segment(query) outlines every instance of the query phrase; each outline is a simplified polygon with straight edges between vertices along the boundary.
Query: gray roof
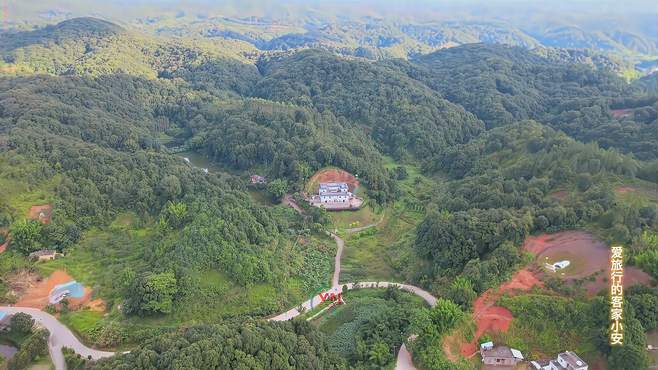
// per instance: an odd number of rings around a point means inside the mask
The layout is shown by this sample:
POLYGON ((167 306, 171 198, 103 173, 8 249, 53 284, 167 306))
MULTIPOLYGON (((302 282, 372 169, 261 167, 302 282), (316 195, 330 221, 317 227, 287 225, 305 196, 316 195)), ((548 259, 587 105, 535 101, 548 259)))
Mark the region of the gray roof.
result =
POLYGON ((531 363, 535 369, 542 369, 545 367, 549 366, 549 364, 553 361, 549 360, 533 360, 535 361, 531 361, 531 363))
POLYGON ((42 256, 55 255, 57 251, 53 250, 39 250, 29 254, 30 257, 37 257, 42 256))
POLYGON ((492 349, 486 350, 482 350, 480 351, 483 358, 491 358, 489 357, 498 358, 504 358, 515 359, 515 357, 512 352, 510 348, 503 346, 497 346, 492 349))
POLYGON ((566 351, 558 355, 569 365, 573 367, 574 368, 579 368, 587 365, 577 354, 571 351, 566 351))
POLYGON ((329 197, 340 196, 348 196, 352 195, 348 192, 331 192, 327 193, 323 193, 319 195, 326 197, 329 196, 329 197))

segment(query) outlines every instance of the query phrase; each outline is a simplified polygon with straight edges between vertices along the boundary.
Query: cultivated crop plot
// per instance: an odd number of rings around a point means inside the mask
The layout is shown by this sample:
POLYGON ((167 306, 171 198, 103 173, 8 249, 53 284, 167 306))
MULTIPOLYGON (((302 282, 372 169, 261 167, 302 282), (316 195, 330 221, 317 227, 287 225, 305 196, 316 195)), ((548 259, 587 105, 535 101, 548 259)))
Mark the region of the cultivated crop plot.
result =
POLYGON ((1 0, 0 5, 0 369, 108 370, 112 369, 443 370, 658 370, 658 3, 654 0, 613 1, 411 0, 400 1, 338 0, 178 1, 152 0, 1 0))

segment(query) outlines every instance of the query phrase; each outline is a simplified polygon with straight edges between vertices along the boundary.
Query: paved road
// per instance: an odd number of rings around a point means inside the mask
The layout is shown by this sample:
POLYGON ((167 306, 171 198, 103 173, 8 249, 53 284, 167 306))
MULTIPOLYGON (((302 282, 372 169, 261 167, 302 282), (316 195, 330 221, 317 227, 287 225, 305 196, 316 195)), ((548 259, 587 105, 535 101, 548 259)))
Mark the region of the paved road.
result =
MULTIPOLYGON (((417 295, 424 299, 432 307, 436 305, 437 299, 428 292, 418 287, 406 284, 390 282, 360 282, 358 283, 344 283, 339 285, 335 285, 325 293, 343 293, 343 286, 347 286, 347 290, 373 288, 382 288, 395 287, 417 295)), ((319 294, 308 300, 298 306, 269 319, 271 321, 286 321, 298 316, 304 312, 320 304, 322 301, 319 294), (300 311, 300 306, 304 308, 300 311)))
MULTIPOLYGON (((49 344, 49 352, 56 370, 66 370, 62 348, 67 347, 84 357, 90 356, 93 360, 113 356, 114 352, 99 351, 88 347, 81 343, 70 330, 53 316, 38 309, 25 307, 16 307, 0 306, 1 310, 11 313, 23 312, 32 316, 38 324, 50 330, 49 344)), ((332 287, 328 292, 336 294, 343 291, 343 285, 349 290, 356 288, 386 288, 393 286, 420 296, 432 307, 436 304, 437 299, 428 292, 420 288, 411 285, 389 282, 367 282, 339 284, 339 280, 341 268, 341 259, 344 247, 344 240, 332 233, 328 234, 336 241, 337 247, 334 272, 332 279, 332 287)), ((289 320, 299 315, 304 311, 309 310, 322 302, 321 297, 317 295, 298 306, 269 319, 271 321, 284 321, 289 320), (300 312, 300 306, 304 308, 300 312)), ((411 361, 411 357, 404 344, 398 354, 396 369, 404 370, 415 369, 411 361)), ((292 199, 288 198, 290 205, 299 212, 301 211, 292 199)), ((372 227, 371 224, 362 228, 372 227)))
POLYGON ((344 243, 343 239, 332 233, 329 235, 335 240, 337 245, 337 249, 335 259, 335 266, 333 275, 332 280, 332 287, 335 287, 339 285, 339 281, 341 269, 341 259, 344 248, 344 243))
POLYGON ((2 306, 0 309, 9 313, 15 313, 22 312, 31 315, 40 326, 44 327, 50 331, 50 335, 48 343, 50 355, 56 370, 65 370, 66 366, 62 352, 62 347, 72 348, 77 353, 86 358, 86 357, 91 356, 93 360, 112 356, 116 353, 95 350, 86 346, 80 342, 70 330, 53 316, 38 309, 23 307, 10 307, 2 306))
POLYGON ((405 344, 403 343, 398 353, 395 370, 417 370, 413 364, 412 360, 411 355, 407 349, 405 344))
MULTIPOLYGON (((349 283, 339 284, 340 273, 341 269, 341 259, 344 247, 344 241, 334 233, 327 232, 336 242, 337 248, 335 259, 334 271, 332 279, 332 286, 329 291, 323 293, 332 293, 337 294, 343 291, 344 285, 349 290, 356 288, 386 288, 393 286, 417 295, 424 299, 431 307, 436 306, 437 298, 421 288, 407 284, 388 282, 371 282, 349 283)), ((319 294, 297 306, 267 320, 270 321, 286 321, 294 318, 320 304, 322 301, 319 294)), ((404 343, 399 350, 395 370, 415 370, 410 355, 404 343)), ((375 225, 368 225, 361 228, 356 228, 361 230, 375 225)))

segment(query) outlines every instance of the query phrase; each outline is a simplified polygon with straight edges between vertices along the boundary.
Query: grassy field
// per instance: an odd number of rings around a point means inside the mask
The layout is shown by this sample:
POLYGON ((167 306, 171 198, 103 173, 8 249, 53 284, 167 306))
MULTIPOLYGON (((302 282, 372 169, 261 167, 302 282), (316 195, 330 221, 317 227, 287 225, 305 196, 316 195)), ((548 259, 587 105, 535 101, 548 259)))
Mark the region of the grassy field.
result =
POLYGON ((272 197, 265 191, 252 188, 248 188, 247 192, 254 201, 258 204, 269 207, 269 206, 273 206, 276 204, 272 201, 272 197))
POLYGON ((400 242, 407 238, 418 220, 407 215, 402 210, 390 209, 386 214, 383 220, 377 227, 346 236, 346 246, 342 261, 341 281, 400 281, 405 280, 403 275, 399 269, 401 267, 400 260, 408 251, 404 250, 406 244, 400 242))
POLYGON ((143 254, 144 247, 148 242, 153 231, 150 227, 139 228, 141 227, 132 228, 123 224, 130 217, 125 215, 119 217, 108 230, 101 230, 95 229, 85 232, 84 236, 79 243, 66 253, 66 257, 45 262, 37 265, 39 272, 44 276, 48 276, 54 271, 60 269, 65 270, 73 277, 85 285, 91 287, 103 298, 112 300, 113 296, 109 287, 115 286, 117 280, 125 268, 130 267, 137 270, 144 265, 143 254))
POLYGON ((39 178, 35 174, 40 173, 39 167, 32 162, 23 161, 20 156, 13 157, 10 163, 6 155, 0 155, 0 171, 3 175, 0 178, 0 202, 7 204, 13 210, 14 216, 19 218, 26 217, 31 206, 52 203, 54 199, 54 189, 61 180, 61 176, 55 176, 47 179, 39 178))
POLYGON ((423 219, 425 198, 432 181, 420 174, 418 167, 410 164, 401 165, 387 157, 386 168, 393 168, 402 166, 406 169, 407 177, 397 181, 403 194, 398 200, 391 204, 382 212, 383 218, 376 228, 345 235, 346 247, 343 257, 342 266, 341 281, 362 281, 366 280, 385 281, 407 281, 416 265, 415 256, 412 248, 415 226, 423 219))
POLYGON ((71 311, 60 315, 60 321, 73 330, 78 337, 83 337, 103 319, 105 313, 91 310, 81 310, 79 311, 71 311))
POLYGON ((333 226, 340 229, 361 227, 376 223, 381 219, 383 211, 381 207, 374 208, 367 204, 365 206, 355 211, 344 211, 328 212, 329 215, 332 221, 333 226))
MULTIPOLYGON (((349 361, 353 361, 356 354, 356 340, 362 329, 368 325, 368 321, 381 316, 389 310, 402 308, 410 320, 415 315, 415 311, 427 306, 421 298, 409 293, 400 291, 397 300, 388 295, 386 289, 359 289, 349 291, 343 296, 345 303, 331 308, 310 322, 317 327, 328 337, 329 348, 345 357, 349 361)), ((394 355, 388 366, 383 368, 394 368, 394 355)))

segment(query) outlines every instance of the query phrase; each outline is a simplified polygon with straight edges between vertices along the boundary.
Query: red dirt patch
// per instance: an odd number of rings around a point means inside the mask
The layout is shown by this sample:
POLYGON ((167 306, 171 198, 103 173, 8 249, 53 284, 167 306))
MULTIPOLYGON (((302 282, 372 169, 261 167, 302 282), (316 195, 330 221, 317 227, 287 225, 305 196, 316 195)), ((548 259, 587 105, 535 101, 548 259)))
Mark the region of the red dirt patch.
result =
POLYGON ((106 304, 104 300, 100 299, 96 299, 89 302, 85 305, 85 308, 87 308, 93 311, 104 312, 106 311, 106 304))
POLYGON ((637 190, 636 188, 627 186, 620 186, 615 189, 615 192, 618 193, 623 194, 631 192, 636 192, 637 190))
POLYGON ((633 113, 633 109, 615 109, 611 110, 611 113, 614 118, 619 118, 631 116, 633 113))
POLYGON ((339 169, 325 169, 319 171, 315 174, 309 179, 309 184, 311 185, 309 191, 313 193, 316 193, 320 183, 335 182, 342 182, 347 183, 349 188, 350 192, 354 192, 354 190, 359 186, 359 182, 357 178, 353 175, 346 171, 339 169))
MULTIPOLYGON (((552 234, 544 234, 527 238, 524 244, 524 249, 535 255, 537 263, 541 265, 545 262, 554 263, 554 256, 567 255, 573 255, 577 261, 575 265, 564 270, 569 272, 564 275, 547 272, 538 276, 554 276, 568 280, 581 279, 597 273, 595 281, 588 281, 583 284, 589 295, 594 295, 603 289, 607 289, 608 285, 606 278, 609 274, 609 267, 610 249, 605 243, 597 239, 590 233, 583 231, 565 231, 552 234)), ((624 270, 624 286, 628 287, 637 284, 647 284, 651 282, 650 276, 637 268, 632 266, 626 266, 624 270)))
POLYGON ((49 224, 52 212, 52 205, 48 204, 46 205, 36 205, 31 207, 28 213, 28 217, 31 219, 37 220, 45 224, 49 224))
POLYGON ((515 273, 509 281, 503 284, 495 290, 489 289, 476 299, 473 310, 473 318, 476 323, 477 327, 475 335, 473 339, 470 343, 463 343, 460 349, 460 353, 465 357, 471 357, 477 350, 477 342, 482 335, 487 332, 507 332, 513 318, 512 314, 508 309, 498 306, 494 306, 496 300, 506 293, 512 294, 516 291, 527 291, 536 286, 543 286, 543 283, 530 271, 526 268, 515 273))
POLYGON ((558 200, 562 200, 568 196, 569 194, 569 192, 565 190, 561 191, 559 191, 549 194, 549 196, 554 198, 558 200))
MULTIPOLYGON (((44 309, 49 303, 49 295, 53 288, 57 285, 69 282, 75 280, 63 270, 55 270, 49 277, 45 279, 30 285, 16 303, 16 306, 23 307, 30 307, 44 309)), ((84 286, 84 296, 81 298, 66 298, 69 303, 69 309, 76 309, 83 306, 88 302, 92 292, 90 288, 84 286)))

